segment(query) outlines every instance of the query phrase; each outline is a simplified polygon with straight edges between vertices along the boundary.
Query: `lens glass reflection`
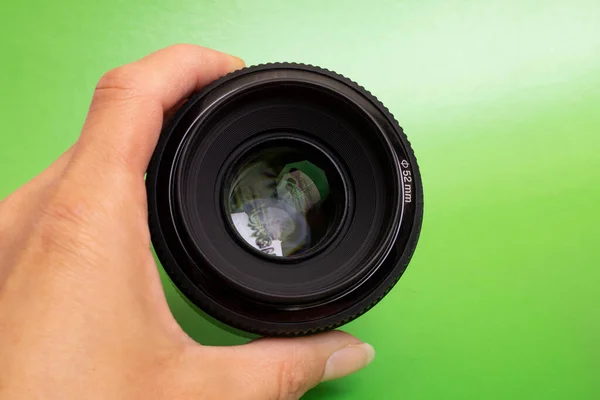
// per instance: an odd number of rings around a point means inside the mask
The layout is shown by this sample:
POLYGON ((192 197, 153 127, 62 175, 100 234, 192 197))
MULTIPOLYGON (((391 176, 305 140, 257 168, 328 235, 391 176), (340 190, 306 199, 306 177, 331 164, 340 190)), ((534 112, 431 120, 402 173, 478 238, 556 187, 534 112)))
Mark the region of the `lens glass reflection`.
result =
POLYGON ((336 171, 330 160, 317 150, 305 147, 279 146, 268 147, 264 146, 245 155, 235 166, 230 175, 225 207, 230 223, 242 239, 253 248, 270 256, 287 257, 303 254, 318 246, 332 229, 336 212, 335 202, 330 201, 331 191, 329 172, 336 171))

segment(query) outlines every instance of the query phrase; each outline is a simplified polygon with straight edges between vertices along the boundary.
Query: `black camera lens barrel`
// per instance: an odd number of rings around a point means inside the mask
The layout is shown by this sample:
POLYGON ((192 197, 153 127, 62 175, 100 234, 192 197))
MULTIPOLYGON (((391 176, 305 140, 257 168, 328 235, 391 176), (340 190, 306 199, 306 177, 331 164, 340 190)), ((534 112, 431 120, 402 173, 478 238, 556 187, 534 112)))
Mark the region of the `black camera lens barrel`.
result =
POLYGON ((203 312, 236 329, 265 336, 292 336, 309 334, 338 327, 366 312, 387 294, 405 270, 417 244, 423 216, 423 195, 419 169, 409 142, 395 119, 377 99, 357 84, 333 72, 303 64, 275 63, 245 68, 221 78, 190 98, 164 127, 146 176, 150 228, 155 251, 166 272, 182 294, 203 312))

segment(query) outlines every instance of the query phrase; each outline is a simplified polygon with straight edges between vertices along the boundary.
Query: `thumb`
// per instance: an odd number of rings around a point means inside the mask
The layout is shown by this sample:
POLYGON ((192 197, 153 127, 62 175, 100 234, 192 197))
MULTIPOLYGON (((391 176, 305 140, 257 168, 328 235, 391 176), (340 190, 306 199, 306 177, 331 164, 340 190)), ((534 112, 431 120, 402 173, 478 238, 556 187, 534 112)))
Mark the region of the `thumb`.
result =
POLYGON ((220 353, 219 362, 222 371, 227 371, 226 383, 233 391, 238 387, 243 388, 243 393, 238 393, 236 398, 261 399, 298 399, 307 391, 321 382, 339 378, 348 375, 365 367, 373 360, 375 354, 373 347, 341 331, 333 331, 307 337, 282 339, 269 338, 259 339, 243 346, 211 349, 220 353))

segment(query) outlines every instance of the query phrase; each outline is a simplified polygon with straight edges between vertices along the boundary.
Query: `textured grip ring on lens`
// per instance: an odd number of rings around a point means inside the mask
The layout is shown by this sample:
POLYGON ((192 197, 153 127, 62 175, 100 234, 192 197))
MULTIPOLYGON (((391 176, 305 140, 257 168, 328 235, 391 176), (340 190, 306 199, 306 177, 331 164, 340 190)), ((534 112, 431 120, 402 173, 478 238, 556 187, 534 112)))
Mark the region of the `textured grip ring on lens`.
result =
POLYGON ((266 64, 240 70, 223 77, 192 97, 164 128, 147 173, 149 220, 154 249, 165 270, 183 295, 201 310, 220 321, 240 330, 261 335, 280 336, 302 335, 335 328, 361 315, 377 303, 395 284, 406 268, 418 241, 423 213, 422 185, 416 159, 403 131, 387 109, 372 95, 354 82, 327 70, 300 64, 266 64))

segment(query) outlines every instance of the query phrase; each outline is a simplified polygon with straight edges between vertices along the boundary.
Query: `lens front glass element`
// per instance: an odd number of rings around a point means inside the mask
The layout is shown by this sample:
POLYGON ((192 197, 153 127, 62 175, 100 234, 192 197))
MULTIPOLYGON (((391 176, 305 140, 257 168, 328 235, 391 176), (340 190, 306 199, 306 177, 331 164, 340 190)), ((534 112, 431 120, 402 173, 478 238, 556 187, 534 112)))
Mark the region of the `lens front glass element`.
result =
POLYGON ((229 223, 246 244, 266 255, 281 257, 290 257, 307 254, 323 244, 339 222, 344 202, 338 202, 343 187, 340 174, 333 162, 325 153, 313 146, 302 142, 288 143, 268 143, 254 148, 241 157, 230 172, 225 195, 225 208, 229 223))

